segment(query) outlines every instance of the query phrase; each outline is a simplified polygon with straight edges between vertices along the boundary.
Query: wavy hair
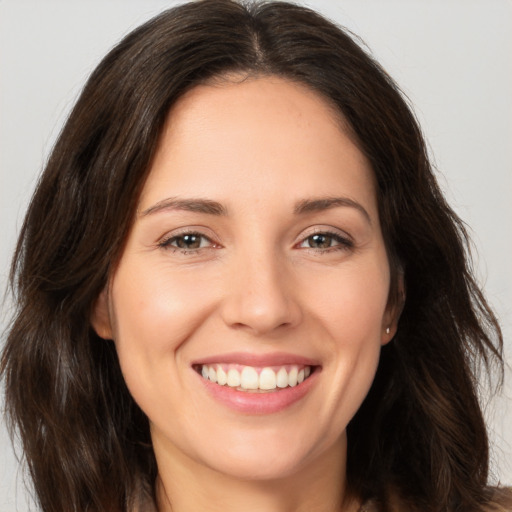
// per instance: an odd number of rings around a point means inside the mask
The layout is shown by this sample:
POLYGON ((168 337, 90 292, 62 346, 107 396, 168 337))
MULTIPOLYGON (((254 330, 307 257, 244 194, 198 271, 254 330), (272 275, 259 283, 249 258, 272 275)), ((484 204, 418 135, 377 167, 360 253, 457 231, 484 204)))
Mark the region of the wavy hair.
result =
POLYGON ((132 399, 123 380, 114 345, 99 338, 90 326, 91 310, 121 252, 169 109, 184 93, 195 86, 234 73, 278 76, 305 85, 325 98, 348 123, 360 148, 372 165, 377 184, 379 212, 393 277, 390 298, 397 306, 402 300, 397 276, 404 276, 406 299, 395 339, 383 349, 375 382, 361 408, 348 426, 348 484, 360 497, 377 499, 387 511, 398 495, 405 510, 437 511, 480 510, 490 499, 487 489, 488 441, 476 390, 478 362, 502 364, 500 328, 472 275, 465 227, 443 198, 435 178, 418 123, 395 83, 351 35, 311 10, 280 1, 243 4, 228 0, 201 0, 170 9, 136 29, 111 50, 89 78, 52 151, 26 214, 12 265, 11 284, 17 309, 8 333, 1 361, 8 417, 12 429, 19 434, 38 501, 43 512, 131 512, 145 496, 151 499, 157 471, 147 418, 132 399))

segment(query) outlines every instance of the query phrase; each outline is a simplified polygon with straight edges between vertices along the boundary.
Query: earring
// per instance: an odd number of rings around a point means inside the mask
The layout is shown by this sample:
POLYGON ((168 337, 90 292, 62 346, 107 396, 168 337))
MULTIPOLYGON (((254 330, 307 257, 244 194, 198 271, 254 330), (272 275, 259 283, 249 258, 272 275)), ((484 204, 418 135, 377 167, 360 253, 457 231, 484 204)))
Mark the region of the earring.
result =
POLYGON ((390 334, 390 329, 388 326, 385 331, 387 333, 385 334, 390 334))

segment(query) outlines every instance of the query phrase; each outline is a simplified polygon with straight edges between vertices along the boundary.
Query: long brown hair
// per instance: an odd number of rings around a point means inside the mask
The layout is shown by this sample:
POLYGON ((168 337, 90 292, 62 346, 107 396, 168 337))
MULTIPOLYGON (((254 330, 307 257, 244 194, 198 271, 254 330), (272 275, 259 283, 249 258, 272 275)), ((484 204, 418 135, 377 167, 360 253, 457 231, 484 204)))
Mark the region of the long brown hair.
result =
POLYGON ((145 494, 151 498, 157 471, 147 419, 133 400, 124 383, 113 344, 100 339, 89 325, 91 309, 121 251, 169 108, 189 88, 232 72, 278 76, 307 85, 335 106, 351 127, 361 149, 372 164, 378 186, 379 214, 394 277, 389 300, 401 303, 397 275, 404 275, 406 297, 397 335, 383 350, 375 382, 366 400, 349 425, 348 479, 352 490, 362 498, 375 498, 387 507, 398 494, 410 510, 432 511, 479 510, 487 502, 488 442, 476 391, 476 366, 479 361, 501 363, 502 333, 472 275, 465 227, 445 201, 436 182, 418 124, 395 83, 346 32, 310 10, 283 2, 241 4, 228 0, 202 0, 170 9, 132 32, 109 53, 92 74, 61 133, 38 184, 23 225, 12 266, 11 281, 17 307, 2 355, 1 370, 4 378, 7 410, 12 428, 19 433, 39 504, 43 511, 129 511, 145 494))

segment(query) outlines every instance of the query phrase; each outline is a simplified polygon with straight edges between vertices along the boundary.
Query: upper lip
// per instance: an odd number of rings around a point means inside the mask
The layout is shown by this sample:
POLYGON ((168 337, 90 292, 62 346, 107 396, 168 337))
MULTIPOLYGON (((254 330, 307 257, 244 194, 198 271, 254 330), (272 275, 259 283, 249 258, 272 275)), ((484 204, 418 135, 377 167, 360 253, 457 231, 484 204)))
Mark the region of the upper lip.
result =
POLYGON ((241 352, 230 352, 206 357, 193 361, 192 364, 195 365, 223 364, 237 364, 245 366, 262 367, 275 366, 292 365, 319 366, 319 362, 314 359, 295 354, 280 352, 260 354, 241 352))

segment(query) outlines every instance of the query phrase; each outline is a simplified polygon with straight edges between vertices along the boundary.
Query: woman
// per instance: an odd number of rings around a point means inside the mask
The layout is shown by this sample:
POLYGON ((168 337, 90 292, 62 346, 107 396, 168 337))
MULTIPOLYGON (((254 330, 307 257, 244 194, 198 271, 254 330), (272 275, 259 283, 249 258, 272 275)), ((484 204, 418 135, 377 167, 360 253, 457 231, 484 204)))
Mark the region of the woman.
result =
POLYGON ((225 0, 209 0, 171 9, 133 32, 109 53, 90 78, 55 147, 26 216, 13 266, 19 307, 1 359, 9 414, 20 434, 41 510, 283 510, 488 510, 505 505, 506 496, 487 488, 488 452, 486 432, 476 394, 473 371, 477 361, 501 361, 501 336, 498 324, 471 275, 466 258, 466 236, 462 224, 444 201, 431 171, 420 130, 393 82, 346 34, 311 11, 281 2, 244 7, 225 0))

